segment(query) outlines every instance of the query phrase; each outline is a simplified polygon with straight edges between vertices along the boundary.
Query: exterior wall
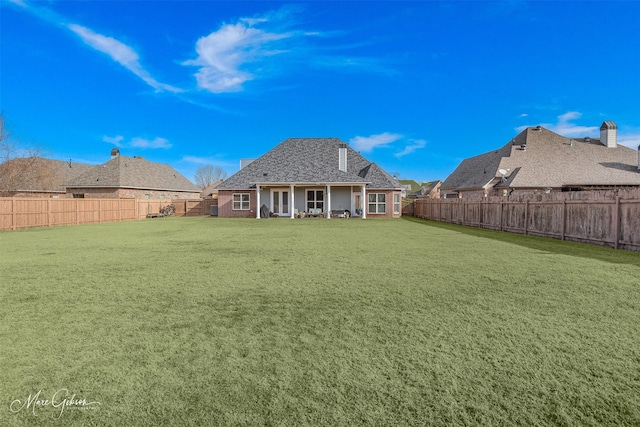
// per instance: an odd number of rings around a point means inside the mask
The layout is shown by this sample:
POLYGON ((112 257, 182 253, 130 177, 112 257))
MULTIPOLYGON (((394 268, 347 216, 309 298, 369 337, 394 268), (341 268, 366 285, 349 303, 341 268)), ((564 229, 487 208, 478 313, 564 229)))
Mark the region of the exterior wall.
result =
MULTIPOLYGON (((218 217, 256 218, 257 199, 255 190, 219 190, 218 195, 218 217), (233 210, 233 193, 250 193, 250 206, 249 210, 233 210)), ((367 217, 376 218, 399 218, 402 214, 402 199, 400 190, 370 190, 366 193, 384 193, 386 201, 385 213, 381 214, 374 213, 370 213, 368 207, 368 197, 365 203, 367 207, 367 217), (400 199, 400 211, 394 214, 394 194, 397 194, 400 199)), ((331 187, 332 201, 331 206, 331 210, 346 209, 351 210, 351 187, 331 187)), ((315 187, 295 187, 294 206, 299 211, 306 211, 306 190, 311 189, 324 188, 321 186, 315 187)), ((266 204, 271 210, 270 201, 270 189, 267 187, 261 188, 260 197, 261 197, 260 204, 266 204)), ((325 200, 325 212, 326 210, 326 198, 325 200)))
POLYGON ((331 210, 348 210, 353 213, 351 197, 351 186, 347 187, 331 187, 331 210))
POLYGON ((85 198, 121 198, 150 199, 156 200, 159 199, 165 199, 169 200, 174 199, 200 199, 200 192, 169 191, 136 189, 117 188, 68 188, 67 191, 70 195, 77 194, 83 194, 85 198))
POLYGON ((58 192, 54 193, 50 192, 6 192, 8 193, 2 197, 8 197, 31 198, 71 198, 72 196, 71 194, 58 192))
MULTIPOLYGON (((219 190, 218 195, 218 217, 255 218, 256 218, 257 201, 256 190, 219 190), (250 197, 250 203, 249 210, 233 210, 233 193, 249 193, 250 197)), ((260 203, 263 203, 262 198, 260 203)), ((261 193, 261 199, 262 197, 262 191, 261 193)))
POLYGON ((367 213, 367 218, 397 218, 401 217, 402 213, 402 199, 400 190, 372 190, 367 189, 366 203, 367 213), (385 198, 386 202, 385 211, 387 211, 383 214, 374 213, 370 212, 369 207, 369 193, 384 193, 386 194, 385 198), (396 213, 395 214, 393 210, 394 206, 393 195, 397 193, 400 197, 400 212, 396 213))

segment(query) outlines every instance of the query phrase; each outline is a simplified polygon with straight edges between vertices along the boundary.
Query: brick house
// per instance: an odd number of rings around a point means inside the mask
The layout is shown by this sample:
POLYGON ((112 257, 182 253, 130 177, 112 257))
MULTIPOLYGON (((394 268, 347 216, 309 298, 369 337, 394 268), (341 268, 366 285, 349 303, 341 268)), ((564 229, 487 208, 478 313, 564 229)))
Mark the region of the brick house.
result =
POLYGON ((67 184, 72 180, 94 168, 96 166, 79 163, 62 161, 36 157, 12 159, 0 165, 0 196, 7 197, 48 197, 57 198, 72 197, 66 191, 67 184))
POLYGON ((115 149, 112 152, 112 159, 104 164, 92 167, 89 171, 70 180, 65 190, 74 197, 107 198, 172 199, 200 199, 200 189, 169 165, 151 162, 139 156, 129 157, 120 155, 119 150, 115 149))
POLYGON ((291 138, 284 141, 262 156, 250 162, 244 160, 242 169, 218 185, 218 216, 223 217, 243 217, 260 218, 268 215, 293 218, 305 216, 338 217, 348 216, 397 218, 401 216, 401 197, 402 185, 376 164, 369 161, 338 138, 291 138))
POLYGON ((578 138, 565 137, 539 126, 527 128, 501 148, 464 160, 441 185, 440 190, 442 198, 480 198, 491 196, 529 197, 533 194, 548 194, 556 192, 568 192, 623 189, 627 191, 635 191, 640 185, 639 151, 617 144, 617 125, 612 121, 604 121, 600 129, 600 139, 588 137, 578 138))

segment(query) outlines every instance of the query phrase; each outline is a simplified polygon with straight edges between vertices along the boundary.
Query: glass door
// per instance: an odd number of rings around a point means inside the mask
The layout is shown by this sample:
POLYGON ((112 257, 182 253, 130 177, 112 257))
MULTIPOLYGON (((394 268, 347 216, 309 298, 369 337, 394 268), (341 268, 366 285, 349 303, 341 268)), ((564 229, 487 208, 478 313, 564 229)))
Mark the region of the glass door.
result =
POLYGON ((290 215, 289 204, 289 190, 273 190, 272 195, 272 211, 280 216, 290 215))

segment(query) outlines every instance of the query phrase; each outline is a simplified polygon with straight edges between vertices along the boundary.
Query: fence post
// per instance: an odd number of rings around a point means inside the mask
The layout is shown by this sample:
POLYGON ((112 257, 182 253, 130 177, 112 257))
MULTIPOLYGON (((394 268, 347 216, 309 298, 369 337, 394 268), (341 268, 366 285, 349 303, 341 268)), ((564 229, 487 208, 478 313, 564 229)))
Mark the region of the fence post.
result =
POLYGON ((51 225, 51 208, 50 199, 46 199, 47 218, 47 226, 50 227, 51 225))
POLYGON ((480 203, 479 208, 480 209, 479 214, 479 228, 483 228, 483 199, 480 199, 480 203))
POLYGON ((567 207, 566 203, 566 199, 563 199, 562 204, 562 228, 561 226, 562 233, 561 240, 565 240, 566 228, 566 207, 567 207))
POLYGON ((528 225, 528 216, 529 204, 529 200, 526 200, 525 203, 525 208, 524 227, 524 234, 527 235, 528 225))
POLYGON ((16 213, 15 202, 15 198, 12 198, 11 200, 12 214, 12 230, 15 230, 16 228, 16 213))
POLYGON ((620 221, 621 223, 620 214, 620 195, 616 196, 615 205, 615 216, 614 220, 615 220, 614 228, 615 232, 614 231, 615 238, 614 249, 618 249, 620 237, 620 221))
POLYGON ((500 203, 499 222, 499 230, 502 231, 503 231, 503 212, 504 200, 501 200, 500 203))

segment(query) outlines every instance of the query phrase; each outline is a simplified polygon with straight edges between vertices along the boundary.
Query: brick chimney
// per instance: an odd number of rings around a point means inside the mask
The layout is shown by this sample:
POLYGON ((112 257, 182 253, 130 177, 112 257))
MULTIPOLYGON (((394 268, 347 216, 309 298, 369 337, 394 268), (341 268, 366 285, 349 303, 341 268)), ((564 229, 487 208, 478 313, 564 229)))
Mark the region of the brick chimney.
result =
POLYGON ((600 128, 600 139, 601 143, 609 148, 617 148, 617 125, 612 121, 604 121, 600 128))

